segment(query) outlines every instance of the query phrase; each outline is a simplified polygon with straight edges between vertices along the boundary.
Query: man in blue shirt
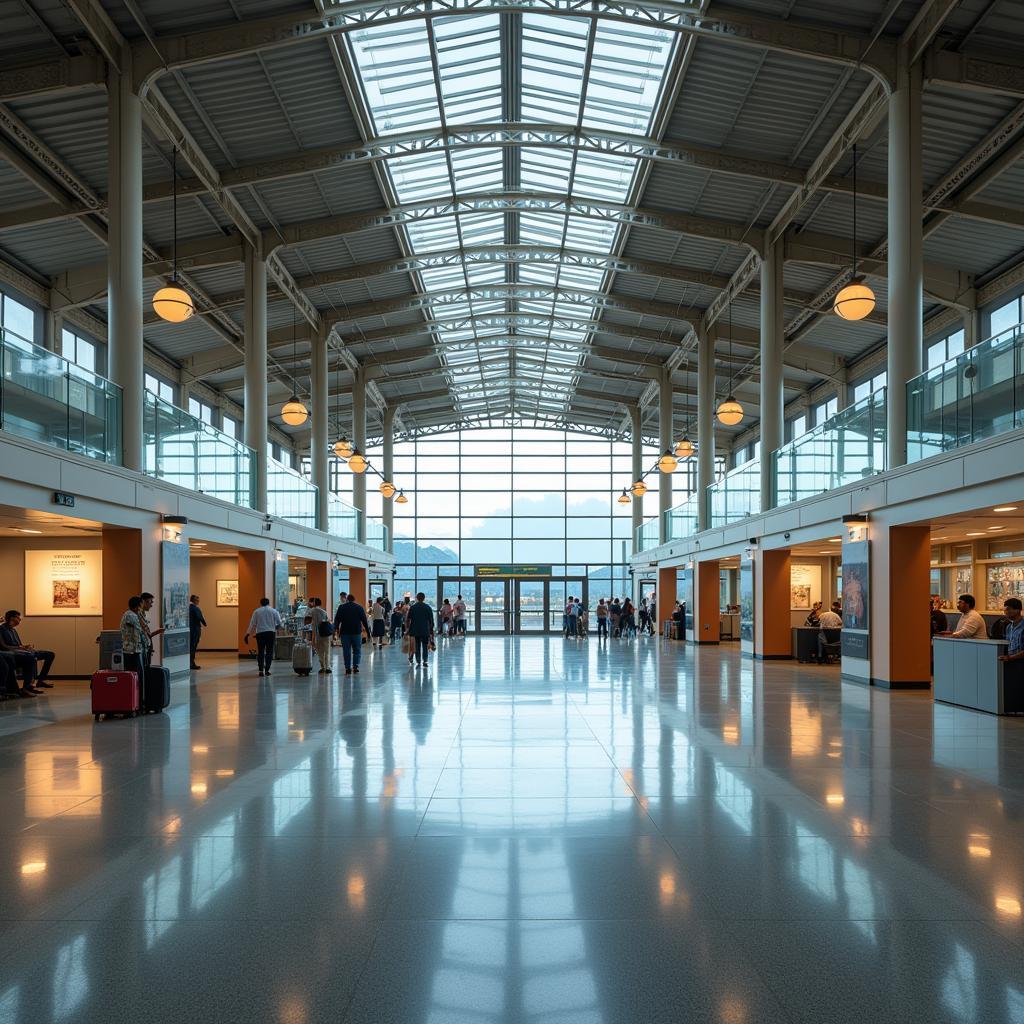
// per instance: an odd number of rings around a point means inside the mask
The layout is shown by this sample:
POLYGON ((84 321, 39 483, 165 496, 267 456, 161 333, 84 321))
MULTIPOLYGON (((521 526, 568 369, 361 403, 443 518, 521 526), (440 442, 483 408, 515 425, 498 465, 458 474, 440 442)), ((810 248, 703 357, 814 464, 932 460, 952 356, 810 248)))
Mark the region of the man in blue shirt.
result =
POLYGON ((1004 613, 1009 622, 1005 632, 1004 639, 1008 641, 1008 647, 1007 654, 1000 657, 1000 661, 1008 661, 1024 659, 1024 615, 1022 615, 1022 601, 1018 598, 1009 598, 1004 603, 1004 613))

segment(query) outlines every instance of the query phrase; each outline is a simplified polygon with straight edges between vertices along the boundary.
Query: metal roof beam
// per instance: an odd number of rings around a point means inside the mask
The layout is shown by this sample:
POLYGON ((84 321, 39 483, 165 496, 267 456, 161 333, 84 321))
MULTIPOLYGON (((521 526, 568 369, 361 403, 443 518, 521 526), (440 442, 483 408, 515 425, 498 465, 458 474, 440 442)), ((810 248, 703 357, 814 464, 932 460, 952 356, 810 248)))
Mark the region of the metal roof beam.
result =
POLYGON ((106 63, 98 53, 55 58, 40 62, 21 65, 5 64, 0 70, 0 103, 43 95, 52 96, 68 91, 86 88, 103 88, 106 83, 106 63))
POLYGON ((803 25, 794 21, 751 14, 720 6, 709 16, 696 7, 667 0, 641 0, 626 6, 616 0, 542 0, 412 0, 402 3, 380 3, 375 0, 349 0, 317 14, 287 14, 209 28, 185 34, 157 36, 154 47, 147 42, 137 43, 134 54, 135 72, 139 86, 175 68, 307 43, 380 24, 391 26, 407 21, 521 11, 642 25, 739 46, 784 53, 808 59, 853 67, 889 84, 895 77, 896 49, 889 40, 831 29, 824 25, 803 25))

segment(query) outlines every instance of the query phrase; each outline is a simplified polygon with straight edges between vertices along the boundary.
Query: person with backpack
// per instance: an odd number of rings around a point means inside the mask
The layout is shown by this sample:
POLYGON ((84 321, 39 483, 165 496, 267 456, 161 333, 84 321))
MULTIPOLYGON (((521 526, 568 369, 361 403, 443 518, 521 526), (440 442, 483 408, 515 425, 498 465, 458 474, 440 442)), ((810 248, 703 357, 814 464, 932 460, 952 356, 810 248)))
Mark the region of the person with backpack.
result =
POLYGON ((596 609, 597 627, 597 635, 599 639, 603 636, 606 640, 608 636, 608 622, 609 610, 605 599, 601 598, 596 609))
POLYGON ((425 600, 425 594, 421 592, 416 595, 416 601, 410 607, 407 614, 407 632, 412 641, 412 648, 409 652, 409 664, 412 665, 414 656, 417 664, 427 665, 429 651, 433 640, 435 623, 433 610, 425 600))

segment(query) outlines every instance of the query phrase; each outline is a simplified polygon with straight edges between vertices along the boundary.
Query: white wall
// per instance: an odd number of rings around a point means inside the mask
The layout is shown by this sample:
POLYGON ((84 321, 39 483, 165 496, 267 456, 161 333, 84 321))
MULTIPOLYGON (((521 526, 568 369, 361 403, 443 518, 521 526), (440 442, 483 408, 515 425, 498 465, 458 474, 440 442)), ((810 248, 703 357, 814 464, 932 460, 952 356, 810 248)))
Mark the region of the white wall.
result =
POLYGON ((236 556, 198 556, 193 548, 190 565, 190 591, 200 597, 200 607, 209 627, 204 628, 199 650, 220 650, 237 651, 237 627, 239 608, 216 607, 216 580, 238 580, 238 560, 236 556))
MULTIPOLYGON (((23 641, 39 648, 53 650, 57 656, 52 671, 53 676, 90 676, 98 667, 98 650, 96 639, 102 628, 101 616, 34 616, 25 618, 19 632, 23 641)), ((25 612, 25 550, 97 549, 102 546, 99 536, 43 537, 0 538, 0 614, 11 607, 25 612)))

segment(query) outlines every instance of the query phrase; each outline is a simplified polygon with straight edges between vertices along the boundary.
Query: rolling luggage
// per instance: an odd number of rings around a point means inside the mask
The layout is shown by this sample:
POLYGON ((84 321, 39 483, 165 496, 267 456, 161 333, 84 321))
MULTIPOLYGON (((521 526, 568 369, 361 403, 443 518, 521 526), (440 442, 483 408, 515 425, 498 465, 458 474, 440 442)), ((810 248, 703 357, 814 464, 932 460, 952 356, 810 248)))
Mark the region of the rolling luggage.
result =
POLYGON ((92 712, 96 721, 101 715, 122 714, 133 717, 138 713, 140 705, 138 676, 136 672, 114 671, 101 671, 93 674, 91 681, 92 712))
POLYGON ((313 649, 311 644, 303 640, 297 640, 294 644, 292 651, 292 665, 295 673, 302 676, 306 676, 311 673, 313 661, 313 649))
POLYGON ((163 711, 170 703, 170 672, 166 667, 159 665, 152 665, 145 670, 145 676, 142 688, 141 703, 141 708, 144 713, 157 713, 163 711))

